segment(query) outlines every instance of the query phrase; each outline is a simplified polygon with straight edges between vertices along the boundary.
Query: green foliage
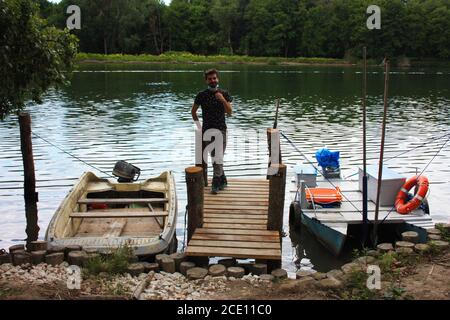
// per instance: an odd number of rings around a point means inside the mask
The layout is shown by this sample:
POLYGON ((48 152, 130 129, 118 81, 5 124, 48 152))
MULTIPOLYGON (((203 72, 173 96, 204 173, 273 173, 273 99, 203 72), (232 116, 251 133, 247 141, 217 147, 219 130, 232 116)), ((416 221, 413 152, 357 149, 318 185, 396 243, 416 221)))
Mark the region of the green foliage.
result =
POLYGON ((345 290, 343 293, 344 299, 359 300, 371 300, 376 298, 377 294, 376 290, 371 290, 367 288, 367 280, 368 276, 366 272, 360 271, 355 271, 350 273, 345 284, 345 290))
POLYGON ((111 275, 118 274, 122 274, 126 272, 129 265, 132 260, 133 256, 133 251, 129 246, 124 246, 111 251, 113 252, 111 255, 103 256, 97 256, 90 258, 88 258, 83 267, 85 272, 89 275, 97 275, 100 273, 104 272, 111 275))
POLYGON ((66 30, 59 30, 54 27, 49 27, 46 22, 39 15, 39 8, 32 0, 2 0, 0 4, 0 75, 0 120, 7 114, 21 110, 27 100, 31 99, 39 103, 41 94, 53 85, 62 84, 66 81, 66 71, 70 71, 77 51, 77 39, 66 30))
POLYGON ((159 54, 169 51, 184 51, 204 55, 224 54, 228 55, 290 57, 360 58, 363 46, 368 46, 368 56, 379 64, 384 56, 446 59, 450 58, 450 5, 448 0, 380 0, 374 3, 370 0, 334 0, 330 1, 284 0, 173 0, 167 6, 162 0, 64 0, 58 4, 50 4, 45 0, 39 0, 43 16, 56 25, 63 28, 66 20, 65 8, 70 4, 78 4, 82 10, 82 30, 75 32, 80 37, 81 51, 96 53, 122 53, 133 54, 144 53, 159 54), (368 30, 366 26, 366 8, 373 3, 381 7, 381 30, 368 30))

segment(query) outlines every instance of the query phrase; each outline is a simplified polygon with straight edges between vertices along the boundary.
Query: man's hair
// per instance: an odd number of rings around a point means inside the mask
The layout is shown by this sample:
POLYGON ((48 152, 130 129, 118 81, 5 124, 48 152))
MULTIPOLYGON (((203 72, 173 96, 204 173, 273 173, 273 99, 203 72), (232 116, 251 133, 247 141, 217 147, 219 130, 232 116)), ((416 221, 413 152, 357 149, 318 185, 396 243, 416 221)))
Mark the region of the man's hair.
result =
POLYGON ((208 69, 210 70, 206 70, 204 74, 205 80, 206 80, 209 75, 213 75, 214 73, 218 78, 219 74, 218 71, 215 69, 208 69))

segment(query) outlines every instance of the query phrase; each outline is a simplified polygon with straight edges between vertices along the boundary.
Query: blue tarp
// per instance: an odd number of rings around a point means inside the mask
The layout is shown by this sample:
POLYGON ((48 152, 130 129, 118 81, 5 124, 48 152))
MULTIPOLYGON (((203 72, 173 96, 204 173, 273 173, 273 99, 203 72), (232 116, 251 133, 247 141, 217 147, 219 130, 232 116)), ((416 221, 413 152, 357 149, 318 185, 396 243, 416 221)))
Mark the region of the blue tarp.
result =
POLYGON ((339 168, 339 161, 340 153, 339 151, 335 152, 333 152, 325 148, 316 152, 316 158, 320 166, 324 168, 327 167, 339 168))

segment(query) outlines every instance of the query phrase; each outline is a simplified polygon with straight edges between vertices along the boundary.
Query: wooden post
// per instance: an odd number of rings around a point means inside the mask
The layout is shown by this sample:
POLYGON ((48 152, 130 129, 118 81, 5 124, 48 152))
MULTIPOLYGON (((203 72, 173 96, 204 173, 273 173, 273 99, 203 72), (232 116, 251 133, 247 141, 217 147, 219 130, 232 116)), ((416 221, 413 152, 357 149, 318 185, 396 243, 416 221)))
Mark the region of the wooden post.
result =
POLYGON ((285 197, 286 177, 286 173, 287 167, 283 164, 278 165, 272 165, 272 170, 278 170, 277 173, 271 176, 269 182, 269 200, 268 217, 267 230, 280 231, 280 243, 283 225, 283 218, 285 197))
POLYGON ((24 189, 25 209, 27 225, 26 224, 27 243, 37 240, 40 229, 38 225, 38 211, 37 209, 38 195, 36 191, 36 185, 34 161, 33 156, 31 132, 31 119, 29 113, 20 113, 19 116, 20 132, 24 174, 24 189))
MULTIPOLYGON (((272 156, 272 140, 277 142, 279 147, 278 150, 279 157, 278 164, 282 164, 282 159, 280 141, 280 133, 279 129, 268 128, 267 131, 267 138, 269 154, 269 160, 268 167, 270 168, 272 164, 271 162, 272 156)), ((270 175, 267 175, 267 179, 270 179, 270 175)))
POLYGON ((203 223, 204 194, 204 188, 203 171, 201 167, 189 167, 185 169, 187 189, 188 214, 188 218, 187 243, 191 240, 193 234, 196 228, 202 227, 203 223))

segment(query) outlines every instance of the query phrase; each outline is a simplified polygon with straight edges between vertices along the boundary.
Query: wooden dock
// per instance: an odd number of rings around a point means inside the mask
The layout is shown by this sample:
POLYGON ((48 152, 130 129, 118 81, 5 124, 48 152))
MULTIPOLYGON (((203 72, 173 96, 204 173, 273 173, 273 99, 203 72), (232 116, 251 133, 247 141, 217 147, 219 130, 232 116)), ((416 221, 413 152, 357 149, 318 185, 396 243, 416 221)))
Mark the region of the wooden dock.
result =
POLYGON ((211 187, 204 187, 204 194, 203 226, 195 230, 187 246, 186 252, 187 256, 214 256, 240 258, 251 258, 265 260, 281 260, 280 232, 268 230, 269 192, 269 181, 264 178, 256 179, 246 179, 229 179, 227 188, 216 195, 211 194, 211 187))

